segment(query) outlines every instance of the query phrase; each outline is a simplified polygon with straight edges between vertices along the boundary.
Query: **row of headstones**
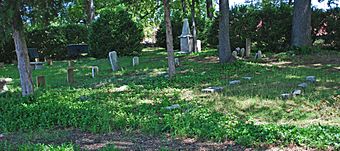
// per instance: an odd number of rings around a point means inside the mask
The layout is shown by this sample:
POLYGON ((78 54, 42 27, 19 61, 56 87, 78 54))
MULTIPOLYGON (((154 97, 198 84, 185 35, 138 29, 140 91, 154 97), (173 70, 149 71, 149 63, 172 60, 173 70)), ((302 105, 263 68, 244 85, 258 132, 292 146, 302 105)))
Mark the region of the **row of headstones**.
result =
MULTIPOLYGON (((247 54, 244 48, 239 48, 238 46, 235 50, 235 51, 232 52, 232 55, 236 58, 241 57, 241 58, 245 57, 249 57, 250 54, 247 54)), ((253 58, 258 59, 262 59, 263 56, 261 51, 258 51, 255 55, 255 57, 253 58)))
POLYGON ((307 76, 306 78, 306 82, 305 82, 298 84, 298 89, 294 89, 291 93, 285 93, 281 94, 281 98, 285 100, 288 99, 290 99, 297 96, 301 95, 304 89, 305 91, 306 87, 307 89, 308 83, 315 83, 316 81, 316 77, 314 76, 307 76))

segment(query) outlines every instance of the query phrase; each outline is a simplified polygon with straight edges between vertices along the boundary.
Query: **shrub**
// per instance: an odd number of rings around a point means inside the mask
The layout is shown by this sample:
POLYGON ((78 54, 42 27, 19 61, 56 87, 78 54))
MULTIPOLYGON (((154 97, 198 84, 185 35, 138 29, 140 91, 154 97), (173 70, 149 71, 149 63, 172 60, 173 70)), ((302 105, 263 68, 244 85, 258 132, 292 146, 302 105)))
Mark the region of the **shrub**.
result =
POLYGON ((114 11, 109 9, 105 9, 100 12, 100 18, 93 23, 90 28, 89 42, 90 46, 91 54, 96 57, 107 57, 109 51, 114 50, 120 55, 131 55, 140 53, 142 49, 142 45, 141 42, 143 38, 143 30, 139 27, 137 23, 133 21, 131 15, 127 12, 123 10, 114 11))
POLYGON ((82 43, 83 42, 87 43, 88 34, 87 29, 84 25, 79 25, 73 24, 75 25, 55 26, 51 26, 44 28, 38 29, 34 29, 30 31, 28 31, 27 42, 28 40, 28 47, 34 48, 38 48, 40 54, 45 57, 48 57, 56 59, 65 59, 67 56, 67 52, 66 48, 68 44, 82 43))

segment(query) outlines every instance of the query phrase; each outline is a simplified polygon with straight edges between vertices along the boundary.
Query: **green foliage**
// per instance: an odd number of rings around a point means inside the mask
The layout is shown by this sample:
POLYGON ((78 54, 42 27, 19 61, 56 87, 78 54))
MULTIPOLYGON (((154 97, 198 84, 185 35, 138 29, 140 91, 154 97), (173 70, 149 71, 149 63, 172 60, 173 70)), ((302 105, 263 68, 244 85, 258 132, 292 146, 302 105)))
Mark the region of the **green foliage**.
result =
POLYGON ((44 28, 33 29, 33 30, 27 32, 27 44, 28 48, 38 48, 39 53, 42 54, 43 57, 47 57, 57 59, 65 59, 67 56, 67 52, 66 48, 68 44, 76 44, 84 42, 87 43, 88 34, 87 29, 84 25, 79 25, 73 24, 75 25, 55 26, 51 26, 44 28))
POLYGON ((90 28, 89 41, 91 52, 93 56, 102 58, 107 57, 108 53, 113 50, 117 51, 118 55, 136 55, 140 53, 142 49, 141 42, 143 38, 143 31, 136 22, 133 21, 131 15, 127 12, 123 10, 118 10, 114 11, 111 9, 103 9, 100 13, 100 18, 92 24, 90 28))

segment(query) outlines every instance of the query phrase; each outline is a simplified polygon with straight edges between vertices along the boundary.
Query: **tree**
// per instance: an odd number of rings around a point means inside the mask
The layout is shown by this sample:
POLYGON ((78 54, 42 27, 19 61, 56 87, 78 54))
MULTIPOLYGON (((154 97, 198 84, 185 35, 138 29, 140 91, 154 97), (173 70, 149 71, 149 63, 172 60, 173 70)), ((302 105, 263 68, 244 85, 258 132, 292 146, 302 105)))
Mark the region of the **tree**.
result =
POLYGON ((197 52, 198 51, 197 44, 197 32, 195 20, 195 1, 197 0, 192 0, 191 7, 191 11, 192 23, 193 39, 193 46, 194 52, 197 52))
POLYGON ((220 15, 219 30, 219 55, 220 63, 224 63, 231 62, 233 58, 231 54, 230 42, 229 29, 229 1, 227 0, 219 0, 220 15))
POLYGON ((214 18, 213 17, 213 4, 212 0, 206 0, 206 5, 207 17, 210 19, 214 18))
POLYGON ((1 23, 2 31, 8 30, 7 28, 11 29, 12 31, 12 36, 14 40, 16 52, 18 63, 18 68, 20 76, 21 85, 22 91, 22 95, 25 96, 32 94, 34 91, 34 87, 32 79, 31 68, 29 61, 28 53, 24 32, 24 28, 22 19, 23 9, 23 3, 19 1, 0 1, 0 7, 2 11, 1 14, 1 19, 2 17, 1 23))
POLYGON ((164 10, 164 14, 166 25, 166 43, 167 47, 168 59, 169 77, 172 78, 175 74, 175 67, 174 58, 173 41, 172 30, 170 16, 170 5, 169 1, 171 0, 163 0, 164 10))
POLYGON ((311 37, 311 29, 312 31, 311 22, 311 0, 295 0, 294 3, 293 23, 292 28, 292 46, 301 47, 307 46, 311 46, 312 42, 311 37))
POLYGON ((95 16, 94 0, 86 0, 86 7, 85 11, 86 9, 87 19, 87 24, 91 24, 95 16))

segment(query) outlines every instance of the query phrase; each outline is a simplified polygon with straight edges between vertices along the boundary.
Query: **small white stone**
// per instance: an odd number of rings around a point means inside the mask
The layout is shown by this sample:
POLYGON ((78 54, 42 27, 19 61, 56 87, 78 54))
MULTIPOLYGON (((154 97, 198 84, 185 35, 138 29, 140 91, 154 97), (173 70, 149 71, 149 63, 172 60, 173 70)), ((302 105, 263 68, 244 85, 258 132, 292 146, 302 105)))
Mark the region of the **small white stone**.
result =
POLYGON ((223 91, 224 88, 222 87, 210 87, 200 90, 203 92, 207 92, 205 93, 209 92, 214 93, 215 92, 219 92, 223 91))
POLYGON ((241 81, 239 80, 232 80, 234 81, 230 81, 229 84, 231 85, 235 85, 241 83, 241 81))
POLYGON ((170 110, 176 109, 181 107, 180 106, 179 104, 175 104, 167 107, 165 107, 165 109, 170 110))

